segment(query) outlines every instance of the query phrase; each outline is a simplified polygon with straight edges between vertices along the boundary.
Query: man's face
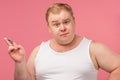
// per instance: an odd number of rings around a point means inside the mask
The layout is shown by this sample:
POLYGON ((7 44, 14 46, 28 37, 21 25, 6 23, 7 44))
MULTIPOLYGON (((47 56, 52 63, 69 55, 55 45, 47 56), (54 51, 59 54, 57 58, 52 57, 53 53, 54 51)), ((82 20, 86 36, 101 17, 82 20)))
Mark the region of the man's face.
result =
POLYGON ((55 40, 56 41, 60 44, 69 44, 73 39, 74 38, 75 26, 74 18, 72 17, 70 13, 65 10, 61 10, 60 13, 55 14, 51 13, 49 14, 48 21, 49 31, 52 35, 55 40))

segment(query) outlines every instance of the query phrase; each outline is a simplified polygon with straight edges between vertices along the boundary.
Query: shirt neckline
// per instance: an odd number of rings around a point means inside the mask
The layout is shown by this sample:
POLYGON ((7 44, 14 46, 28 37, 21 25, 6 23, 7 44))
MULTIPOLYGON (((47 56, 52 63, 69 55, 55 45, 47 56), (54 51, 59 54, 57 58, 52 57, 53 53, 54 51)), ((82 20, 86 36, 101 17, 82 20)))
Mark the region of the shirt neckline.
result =
POLYGON ((50 40, 49 40, 47 45, 48 45, 49 50, 53 53, 59 55, 63 55, 68 54, 74 52, 77 48, 78 50, 79 46, 82 46, 80 45, 84 42, 85 38, 84 36, 82 39, 76 47, 70 50, 63 52, 58 52, 54 50, 50 47, 50 40))

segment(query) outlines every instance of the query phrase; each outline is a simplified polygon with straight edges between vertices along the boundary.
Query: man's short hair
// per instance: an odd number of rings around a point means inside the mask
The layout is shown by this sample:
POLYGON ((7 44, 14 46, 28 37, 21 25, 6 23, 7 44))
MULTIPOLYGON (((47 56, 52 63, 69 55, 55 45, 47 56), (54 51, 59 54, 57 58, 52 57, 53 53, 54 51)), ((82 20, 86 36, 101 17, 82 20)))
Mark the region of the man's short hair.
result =
POLYGON ((73 18, 73 12, 71 7, 69 7, 71 6, 65 3, 55 3, 53 4, 52 5, 48 7, 46 14, 46 20, 48 23, 48 18, 50 13, 56 14, 60 13, 61 10, 65 10, 69 12, 73 18))

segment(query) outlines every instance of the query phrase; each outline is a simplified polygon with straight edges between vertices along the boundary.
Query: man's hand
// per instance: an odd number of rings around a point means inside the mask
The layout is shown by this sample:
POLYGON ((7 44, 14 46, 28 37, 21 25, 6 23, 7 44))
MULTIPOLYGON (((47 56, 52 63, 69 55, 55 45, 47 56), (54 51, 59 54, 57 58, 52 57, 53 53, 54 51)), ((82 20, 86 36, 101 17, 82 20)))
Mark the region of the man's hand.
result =
POLYGON ((8 50, 9 54, 14 61, 17 62, 22 62, 25 58, 25 52, 24 48, 20 45, 18 45, 14 42, 11 40, 7 38, 4 38, 4 39, 8 46, 8 50))

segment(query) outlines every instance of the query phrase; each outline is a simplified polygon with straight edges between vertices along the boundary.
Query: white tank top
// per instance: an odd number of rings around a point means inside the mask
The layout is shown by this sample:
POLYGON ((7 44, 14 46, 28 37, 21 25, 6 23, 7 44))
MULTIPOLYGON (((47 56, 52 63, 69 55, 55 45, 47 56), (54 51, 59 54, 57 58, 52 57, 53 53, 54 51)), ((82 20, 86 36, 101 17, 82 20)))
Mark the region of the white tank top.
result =
POLYGON ((67 51, 63 53, 61 53, 57 52, 50 48, 49 43, 50 45, 50 41, 44 42, 40 45, 40 48, 37 55, 35 59, 35 66, 36 76, 36 80, 97 80, 97 74, 98 70, 96 70, 92 62, 89 53, 90 55, 89 51, 89 47, 91 42, 92 41, 85 38, 83 38, 83 39, 77 47, 69 51, 67 51))

